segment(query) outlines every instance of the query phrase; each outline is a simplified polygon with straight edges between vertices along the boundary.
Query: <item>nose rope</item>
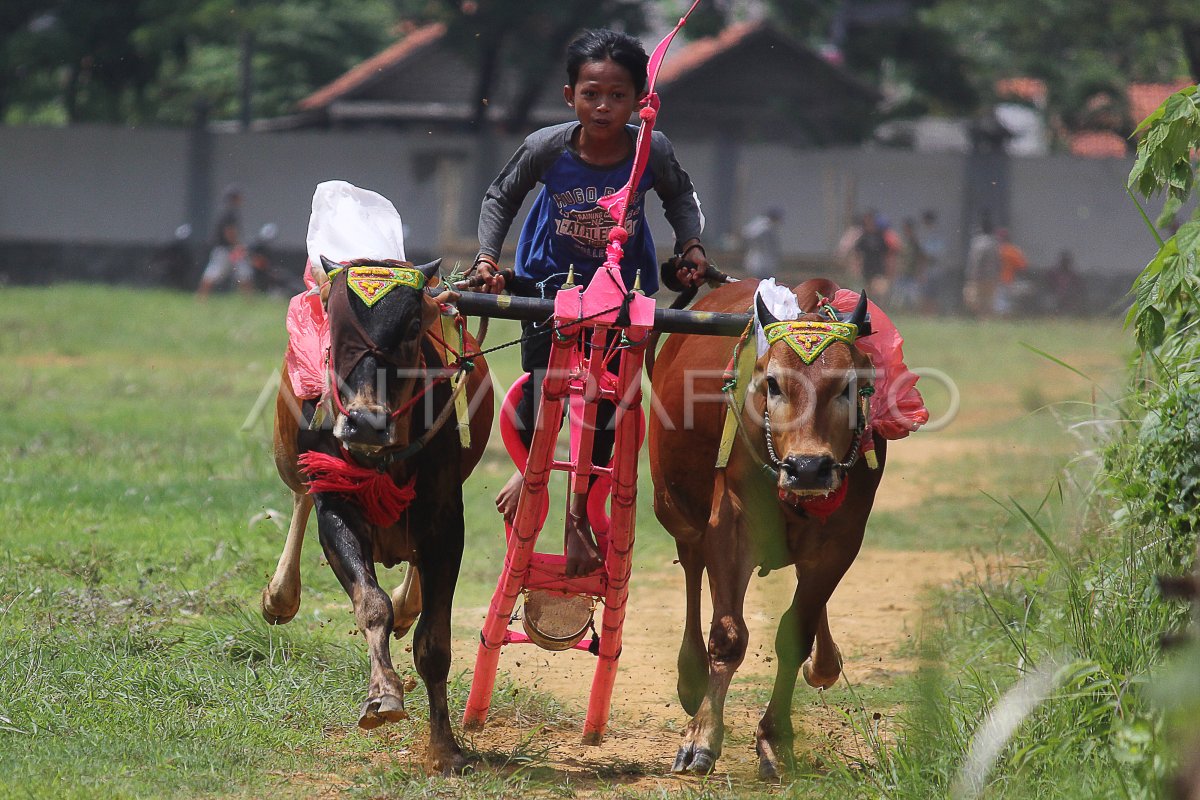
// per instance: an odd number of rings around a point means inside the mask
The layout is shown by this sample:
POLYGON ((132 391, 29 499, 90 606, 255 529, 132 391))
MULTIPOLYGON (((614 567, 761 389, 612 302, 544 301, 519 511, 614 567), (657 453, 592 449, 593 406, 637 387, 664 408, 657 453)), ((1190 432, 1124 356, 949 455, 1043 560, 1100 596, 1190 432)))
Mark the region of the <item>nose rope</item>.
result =
POLYGON ((348 416, 348 412, 343 403, 340 396, 339 381, 333 365, 332 349, 327 349, 326 354, 327 377, 328 383, 327 393, 332 396, 337 411, 344 416, 348 416))
MULTIPOLYGON (((869 413, 869 397, 873 392, 873 387, 865 387, 859 390, 859 406, 854 435, 851 441, 846 458, 834 465, 845 471, 851 469, 857 461, 861 452, 861 444, 867 417, 869 413)), ((769 459, 776 469, 784 470, 788 468, 785 462, 779 459, 774 448, 769 415, 769 398, 763 409, 763 417, 766 447, 769 459)))
MULTIPOLYGON (((394 420, 402 416, 407 412, 436 385, 452 378, 462 371, 466 371, 472 366, 469 361, 460 366, 444 368, 432 380, 426 381, 424 388, 417 392, 402 406, 389 414, 389 419, 394 420)), ((327 358, 327 368, 328 378, 330 382, 329 393, 332 397, 337 411, 344 416, 348 416, 349 412, 341 400, 340 391, 336 383, 337 379, 332 360, 332 353, 327 358)), ((424 371, 425 365, 423 354, 418 368, 424 371)))

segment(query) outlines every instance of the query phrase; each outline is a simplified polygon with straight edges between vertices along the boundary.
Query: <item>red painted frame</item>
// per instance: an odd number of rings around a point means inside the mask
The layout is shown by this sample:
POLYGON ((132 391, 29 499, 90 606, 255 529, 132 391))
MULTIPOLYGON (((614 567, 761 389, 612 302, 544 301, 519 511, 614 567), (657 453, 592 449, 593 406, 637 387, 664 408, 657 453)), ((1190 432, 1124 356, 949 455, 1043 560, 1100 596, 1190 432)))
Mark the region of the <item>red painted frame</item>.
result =
MULTIPOLYGON (((618 310, 628 295, 618 269, 607 265, 596 272, 588 287, 563 288, 556 295, 553 339, 536 425, 524 473, 524 482, 507 547, 505 562, 481 634, 472 684, 464 716, 466 729, 482 727, 490 707, 500 650, 504 645, 528 642, 528 636, 508 629, 517 596, 525 588, 539 588, 591 596, 603 602, 598 654, 583 731, 584 744, 599 744, 606 728, 621 649, 635 534, 638 453, 643 432, 641 376, 644 354, 654 322, 655 300, 635 292, 629 300, 629 326, 617 326, 618 310), (586 493, 592 474, 607 474, 612 480, 611 517, 606 541, 599 541, 604 558, 603 569, 584 578, 565 578, 565 556, 534 552, 549 504, 548 482, 552 469, 568 472, 570 492, 586 493), (593 466, 591 458, 596 402, 604 398, 617 404, 613 458, 607 468, 593 466), (572 396, 583 399, 583 417, 568 462, 553 459, 565 404, 572 396), (615 383, 606 375, 606 363, 614 357, 620 360, 615 383), (619 331, 622 346, 615 351, 606 345, 611 330, 619 331)), ((581 642, 576 649, 587 649, 590 645, 581 642)))

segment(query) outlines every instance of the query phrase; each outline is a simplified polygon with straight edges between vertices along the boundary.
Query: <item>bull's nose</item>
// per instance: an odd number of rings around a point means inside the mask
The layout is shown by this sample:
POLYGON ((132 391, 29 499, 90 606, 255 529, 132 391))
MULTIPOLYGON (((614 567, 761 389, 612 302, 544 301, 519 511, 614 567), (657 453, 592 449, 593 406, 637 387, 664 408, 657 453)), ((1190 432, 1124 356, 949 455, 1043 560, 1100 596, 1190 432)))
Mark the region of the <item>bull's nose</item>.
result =
POLYGON ((386 414, 365 409, 352 409, 347 411, 343 419, 343 423, 336 432, 340 440, 348 444, 356 444, 370 446, 382 446, 387 443, 388 427, 388 420, 386 414))
POLYGON ((831 456, 789 456, 783 460, 786 486, 791 489, 812 489, 821 490, 828 489, 833 485, 835 462, 831 456))

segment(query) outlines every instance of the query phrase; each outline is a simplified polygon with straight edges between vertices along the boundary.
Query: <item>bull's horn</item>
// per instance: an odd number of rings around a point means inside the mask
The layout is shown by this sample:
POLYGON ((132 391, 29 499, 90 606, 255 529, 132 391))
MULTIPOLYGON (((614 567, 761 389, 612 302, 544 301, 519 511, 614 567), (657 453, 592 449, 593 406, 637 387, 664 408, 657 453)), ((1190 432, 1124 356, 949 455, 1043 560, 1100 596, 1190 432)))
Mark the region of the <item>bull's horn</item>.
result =
POLYGON ((869 334, 870 330, 868 318, 868 298, 865 288, 861 294, 854 310, 847 321, 858 328, 858 336, 864 336, 869 334))
POLYGON ((427 264, 415 267, 418 270, 424 275, 427 280, 431 280, 438 274, 442 260, 443 259, 439 258, 427 264))
POLYGON ((756 313, 760 326, 764 328, 768 325, 779 321, 769 310, 763 300, 761 294, 756 294, 755 299, 756 313))
POLYGON ((321 264, 312 264, 312 272, 318 287, 329 281, 329 272, 340 267, 338 263, 333 261, 324 255, 320 255, 320 260, 321 264))

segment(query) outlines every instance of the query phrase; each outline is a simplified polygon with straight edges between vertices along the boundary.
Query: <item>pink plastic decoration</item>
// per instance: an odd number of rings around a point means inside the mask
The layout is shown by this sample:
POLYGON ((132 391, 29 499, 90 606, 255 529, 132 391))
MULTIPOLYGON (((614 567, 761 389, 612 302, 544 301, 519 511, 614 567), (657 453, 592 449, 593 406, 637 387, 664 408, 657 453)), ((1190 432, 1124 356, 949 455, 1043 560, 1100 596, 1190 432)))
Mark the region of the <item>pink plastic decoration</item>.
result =
MULTIPOLYGON (((928 421, 930 415, 916 386, 918 376, 910 371, 903 360, 903 339, 895 325, 876 304, 868 299, 868 308, 871 320, 872 335, 856 340, 856 346, 871 356, 876 371, 875 392, 871 399, 869 426, 887 440, 902 439, 928 421)), ((830 303, 837 311, 848 312, 853 310, 859 299, 859 293, 845 289, 838 289, 830 303)))

